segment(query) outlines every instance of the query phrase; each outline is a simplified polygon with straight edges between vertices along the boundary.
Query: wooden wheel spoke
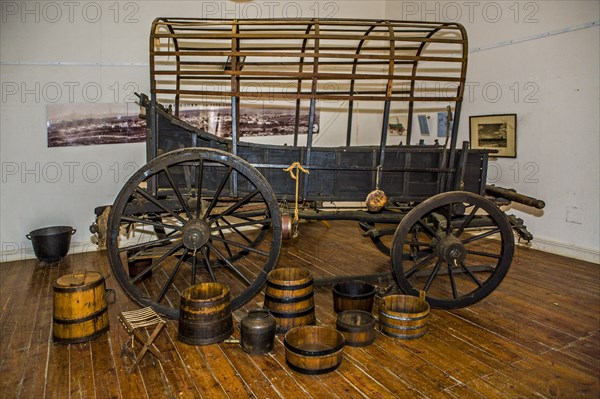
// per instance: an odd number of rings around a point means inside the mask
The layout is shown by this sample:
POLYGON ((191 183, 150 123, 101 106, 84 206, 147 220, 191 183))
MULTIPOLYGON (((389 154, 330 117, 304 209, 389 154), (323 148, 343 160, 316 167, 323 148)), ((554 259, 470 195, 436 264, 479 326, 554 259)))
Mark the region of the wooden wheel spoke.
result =
POLYGON ((159 222, 155 222, 147 219, 142 219, 126 216, 122 216, 120 220, 132 223, 137 223, 155 226, 158 227, 176 230, 182 230, 183 228, 182 226, 174 225, 167 224, 159 222))
POLYGON ((167 281, 162 288, 155 301, 156 303, 160 303, 164 297, 169 287, 172 283, 174 278, 178 271, 182 263, 187 256, 189 251, 186 247, 182 255, 179 259, 173 270, 170 274, 167 280, 167 281))
POLYGON ((447 263, 448 269, 448 273, 451 285, 452 293, 454 299, 456 299, 458 298, 456 285, 454 276, 453 267, 450 263, 447 263))
POLYGON ((150 265, 145 269, 131 279, 131 283, 134 283, 138 281, 151 271, 168 257, 170 256, 183 247, 183 243, 178 243, 180 244, 175 245, 168 251, 150 265))
POLYGON ((230 269, 243 281, 248 285, 252 285, 252 284, 248 279, 217 249, 211 244, 207 242, 207 246, 224 262, 226 266, 230 269))
POLYGON ((267 257, 270 255, 267 252, 250 247, 237 242, 221 238, 216 236, 212 236, 212 239, 218 241, 231 245, 239 247, 246 251, 248 251, 256 253, 267 257))
POLYGON ((480 281, 473 273, 469 268, 465 266, 464 262, 460 262, 460 265, 461 267, 467 274, 479 287, 483 287, 483 285, 480 281))
POLYGON ((442 259, 438 259, 438 260, 435 265, 433 270, 425 284, 423 290, 427 292, 434 280, 438 273, 442 263, 442 259))
POLYGON ((225 219, 223 219, 223 222, 228 225, 229 229, 230 228, 243 238, 247 243, 252 244, 252 240, 251 240, 241 231, 235 227, 231 225, 231 223, 225 219))
POLYGON ((205 266, 211 278, 212 282, 216 282, 216 279, 212 265, 210 262, 207 248, 203 247, 201 250, 203 255, 205 266))
POLYGON ((430 242, 429 243, 420 241, 412 240, 405 240, 404 243, 406 245, 417 246, 421 246, 431 248, 435 247, 435 244, 434 244, 430 242))
POLYGON ((429 263, 436 255, 433 253, 421 260, 418 264, 413 267, 406 272, 406 278, 410 278, 413 274, 429 263))
POLYGON ((202 213, 202 200, 201 202, 202 194, 203 172, 203 160, 200 160, 197 166, 196 171, 196 208, 195 210, 196 218, 199 218, 202 213))
POLYGON ((175 183, 173 178, 168 168, 165 167, 163 170, 164 174, 165 174, 170 185, 173 189, 175 194, 178 199, 188 218, 188 220, 192 220, 192 215, 185 201, 181 192, 175 183))
POLYGON ((135 191, 135 192, 141 195, 153 204, 155 205, 177 219, 178 220, 184 225, 186 221, 179 215, 166 207, 159 201, 149 194, 144 190, 143 190, 136 186, 135 191))
POLYGON ((428 225, 423 220, 419 219, 417 222, 420 226, 424 228, 425 230, 430 236, 435 238, 439 240, 441 239, 439 235, 428 225))
MULTIPOLYGON (((230 258, 233 256, 233 255, 228 243, 225 242, 224 245, 230 258)), ((219 230, 219 235, 221 238, 221 239, 225 240, 225 236, 224 235, 223 230, 219 230)), ((220 226, 217 219, 216 221, 215 219, 215 224, 218 226, 220 226)))
POLYGON ((449 203, 447 206, 446 215, 445 214, 446 222, 446 235, 450 235, 452 230, 452 217, 453 203, 449 203))
POLYGON ((231 228, 236 228, 248 226, 262 225, 266 225, 271 223, 271 219, 267 219, 259 220, 254 220, 252 221, 233 224, 228 225, 230 226, 225 226, 211 227, 211 232, 214 231, 231 228))
POLYGON ((465 245, 484 238, 498 233, 500 232, 500 228, 496 228, 494 229, 486 232, 475 236, 470 237, 462 241, 463 245, 465 245))
POLYGON ((460 236, 469 225, 475 216, 476 212, 481 208, 478 206, 474 206, 470 213, 467 217, 459 227, 454 233, 455 237, 460 237, 460 236))
POLYGON ((229 166, 224 176, 219 184, 209 205, 206 210, 202 219, 205 220, 209 217, 211 212, 219 201, 219 197, 221 194, 233 170, 232 166, 229 166))
POLYGON ((255 190, 239 200, 222 213, 214 216, 211 220, 215 220, 229 215, 239 208, 247 203, 254 197, 261 192, 260 191, 259 189, 255 189, 255 190))
POLYGON ((466 253, 468 254, 480 256, 493 258, 498 259, 502 258, 501 257, 499 254, 495 254, 491 253, 476 251, 465 249, 466 253))
POLYGON ((144 250, 151 247, 156 246, 163 244, 169 243, 174 240, 181 238, 179 234, 178 236, 170 236, 166 238, 141 243, 119 248, 118 251, 121 252, 133 250, 144 250))

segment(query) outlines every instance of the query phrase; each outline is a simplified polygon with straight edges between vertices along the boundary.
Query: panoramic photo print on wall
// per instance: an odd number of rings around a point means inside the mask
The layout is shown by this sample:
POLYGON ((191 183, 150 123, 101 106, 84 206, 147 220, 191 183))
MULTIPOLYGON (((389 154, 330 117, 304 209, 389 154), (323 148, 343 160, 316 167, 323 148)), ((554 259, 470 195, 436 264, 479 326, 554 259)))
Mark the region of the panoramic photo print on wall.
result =
MULTIPOLYGON (((259 107, 240 107, 240 137, 284 135, 293 135, 295 130, 295 108, 259 107)), ((228 105, 199 106, 183 107, 179 112, 180 118, 193 126, 220 137, 230 137, 232 129, 231 107, 228 105)), ((304 108, 300 113, 299 126, 299 134, 308 134, 309 110, 304 108)), ((317 134, 319 130, 319 114, 318 110, 315 114, 315 120, 313 126, 313 134, 317 134)))
POLYGON ((135 103, 83 103, 81 104, 53 104, 47 105, 47 131, 48 147, 82 146, 87 145, 110 144, 144 142, 146 138, 146 126, 145 119, 140 118, 140 106, 135 103))
POLYGON ((476 149, 490 149, 498 151, 490 156, 512 158, 516 157, 516 114, 505 114, 501 115, 483 115, 470 117, 470 134, 471 148, 476 149))

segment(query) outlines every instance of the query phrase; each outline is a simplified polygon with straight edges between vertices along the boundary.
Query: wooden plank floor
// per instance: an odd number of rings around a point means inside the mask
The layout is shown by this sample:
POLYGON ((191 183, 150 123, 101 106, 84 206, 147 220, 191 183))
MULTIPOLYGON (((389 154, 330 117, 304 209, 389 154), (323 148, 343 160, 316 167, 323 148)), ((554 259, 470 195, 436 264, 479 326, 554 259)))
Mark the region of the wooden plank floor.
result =
MULTIPOLYGON (((263 356, 248 356, 236 345, 222 343, 208 346, 190 346, 177 341, 177 321, 171 321, 156 342, 166 359, 160 363, 151 354, 145 357, 139 369, 132 374, 125 372, 131 361, 121 353, 129 337, 116 319, 120 311, 138 308, 126 296, 112 277, 107 280, 107 288, 116 288, 116 301, 109 306, 111 330, 94 341, 82 344, 60 345, 51 342, 53 283, 60 276, 80 268, 110 273, 105 253, 72 254, 53 266, 30 260, 0 264, 0 396, 6 398, 338 398, 598 398, 600 394, 600 266, 531 250, 519 249, 507 278, 490 297, 470 308, 452 311, 433 310, 428 333, 421 339, 410 341, 395 340, 379 334, 374 344, 365 348, 346 348, 343 362, 337 371, 321 376, 300 375, 286 367, 282 338, 278 336, 273 353, 263 356)), ((318 223, 302 224, 300 239, 284 244, 279 266, 301 266, 309 268, 316 277, 389 271, 389 261, 361 236, 356 222, 336 222, 331 230, 318 223)), ((319 325, 335 325, 330 288, 320 287, 316 289, 316 312, 319 325)), ((247 304, 246 309, 262 306, 262 294, 247 304)), ((245 314, 242 308, 233 314, 237 320, 245 314)))

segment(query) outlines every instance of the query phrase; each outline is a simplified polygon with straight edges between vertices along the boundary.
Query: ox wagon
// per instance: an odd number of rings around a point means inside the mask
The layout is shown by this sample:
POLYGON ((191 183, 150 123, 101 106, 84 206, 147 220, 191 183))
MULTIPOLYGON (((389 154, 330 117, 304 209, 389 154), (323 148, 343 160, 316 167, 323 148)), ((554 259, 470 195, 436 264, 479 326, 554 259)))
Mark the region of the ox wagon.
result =
POLYGON ((150 96, 139 95, 147 126, 147 162, 123 187, 112 206, 107 225, 107 250, 114 276, 129 296, 142 306, 151 306, 164 315, 178 317, 181 290, 203 281, 221 281, 231 287, 233 309, 241 306, 260 291, 270 270, 276 265, 284 237, 297 235, 299 220, 356 220, 362 231, 391 261, 391 272, 401 292, 416 295, 423 289, 433 307, 454 308, 471 305, 491 293, 506 275, 514 253, 514 230, 522 239, 532 239, 520 220, 506 215, 498 206, 514 201, 541 208, 544 202, 504 189, 485 185, 490 150, 471 149, 468 142, 457 143, 468 56, 466 31, 460 24, 379 20, 204 20, 189 18, 157 18, 152 25, 150 39, 150 96), (415 116, 442 110, 448 114, 447 138, 430 142, 425 137, 416 142, 415 116), (248 133, 268 131, 288 134, 268 137, 279 145, 259 143, 266 138, 247 139, 248 133), (334 132, 342 132, 337 146, 316 146, 321 137, 331 138, 334 132))

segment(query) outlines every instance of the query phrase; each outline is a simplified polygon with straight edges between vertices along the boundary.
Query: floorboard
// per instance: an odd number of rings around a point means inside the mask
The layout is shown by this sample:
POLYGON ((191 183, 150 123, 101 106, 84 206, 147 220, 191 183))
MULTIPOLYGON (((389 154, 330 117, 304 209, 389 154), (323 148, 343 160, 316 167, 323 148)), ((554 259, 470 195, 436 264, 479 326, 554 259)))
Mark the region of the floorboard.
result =
MULTIPOLYGON (((272 398, 530 398, 598 398, 600 393, 600 266, 534 250, 519 248, 507 277, 494 293, 476 305, 451 311, 432 309, 427 335, 417 340, 403 341, 378 334, 375 343, 365 348, 346 348, 343 362, 335 372, 318 376, 298 374, 286 366, 283 336, 277 337, 273 351, 266 355, 248 355, 236 344, 224 342, 206 346, 191 346, 177 340, 177 321, 171 320, 155 342, 164 357, 161 362, 149 353, 132 373, 127 372, 132 361, 123 348, 132 345, 128 335, 118 321, 118 312, 139 308, 110 276, 106 281, 107 288, 116 290, 114 297, 108 295, 110 330, 95 340, 86 343, 65 345, 52 342, 53 283, 58 277, 78 269, 96 270, 107 276, 111 273, 105 252, 70 255, 53 265, 34 260, 0 263, 0 398, 272 398)), ((306 267, 318 278, 390 271, 390 261, 376 249, 353 222, 334 222, 329 229, 323 223, 302 223, 298 240, 284 242, 278 267, 306 267)), ((315 310, 319 325, 335 326, 330 287, 315 287, 315 310)), ((233 314, 236 326, 247 310, 262 306, 262 292, 233 314)), ((383 278, 378 283, 381 289, 391 286, 394 280, 383 278)), ((233 337, 240 338, 237 326, 233 337)))

